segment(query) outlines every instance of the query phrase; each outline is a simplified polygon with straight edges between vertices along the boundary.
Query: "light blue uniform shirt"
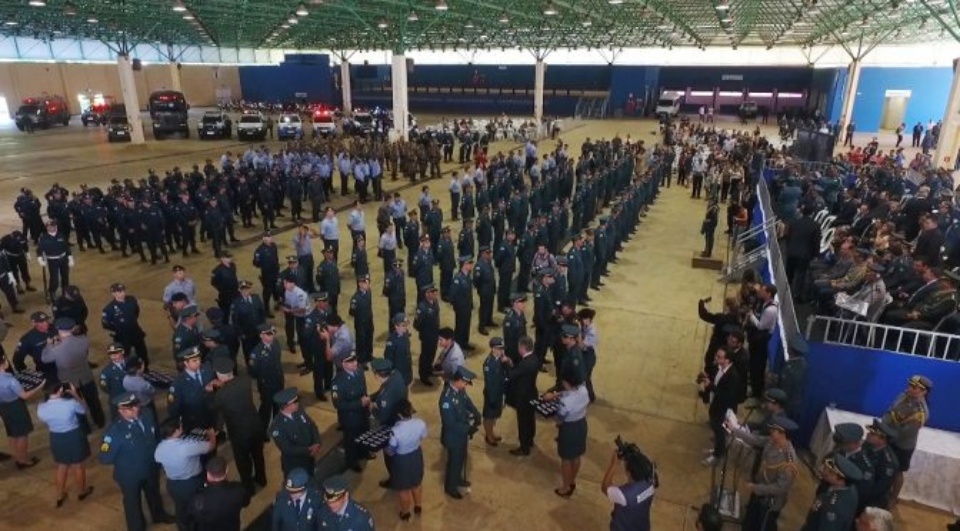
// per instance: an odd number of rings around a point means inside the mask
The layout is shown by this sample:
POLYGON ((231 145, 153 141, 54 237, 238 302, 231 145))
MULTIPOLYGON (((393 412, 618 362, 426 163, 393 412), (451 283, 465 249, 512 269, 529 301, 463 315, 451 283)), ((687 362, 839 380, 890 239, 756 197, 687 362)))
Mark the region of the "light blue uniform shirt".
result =
POLYGON ((584 327, 582 334, 583 343, 585 346, 594 348, 596 351, 597 345, 597 334, 595 325, 592 324, 588 327, 584 327))
POLYGON ((451 379, 459 367, 465 365, 465 358, 461 348, 458 344, 453 343, 446 355, 441 355, 443 360, 441 364, 444 376, 451 379))
POLYGON ((337 218, 333 217, 334 218, 325 218, 320 223, 320 232, 323 239, 328 240, 339 240, 339 230, 337 218))
POLYGON ((584 384, 572 390, 561 392, 558 405, 557 417, 558 421, 567 422, 574 422, 585 418, 587 408, 589 404, 589 393, 584 384))
POLYGON ((379 248, 385 250, 396 250, 398 246, 397 238, 395 234, 392 234, 388 232, 384 232, 380 239, 379 248))
POLYGON ((24 390, 22 386, 13 374, 2 372, 0 375, 0 403, 8 403, 13 402, 19 399, 24 390))
POLYGON ((194 281, 189 278, 185 278, 182 280, 177 280, 175 279, 166 286, 163 293, 163 301, 166 305, 170 303, 173 295, 179 292, 186 295, 190 304, 196 304, 196 287, 194 281))
POLYGON ((210 450, 210 444, 206 441, 201 441, 173 438, 163 440, 157 445, 154 456, 155 460, 162 466, 166 475, 169 480, 185 480, 200 475, 203 470, 200 458, 210 450))
POLYGON ((344 359, 347 355, 354 350, 354 342, 350 332, 345 323, 334 334, 331 349, 335 362, 338 363, 344 359))
POLYGON ((312 238, 311 233, 307 232, 303 234, 298 233, 293 236, 293 245, 296 251, 297 256, 312 256, 312 238))
POLYGON ((152 404, 154 396, 156 390, 146 379, 139 375, 126 375, 122 383, 125 391, 135 394, 142 407, 152 404))
POLYGON ((292 290, 284 290, 284 305, 294 310, 309 310, 308 295, 304 290, 298 287, 294 286, 292 290))
POLYGON ((404 218, 406 214, 407 210, 407 205, 403 199, 398 199, 400 200, 395 200, 390 203, 390 212, 392 218, 404 218))
POLYGON ((352 231, 359 232, 365 231, 365 215, 363 211, 355 209, 350 212, 348 223, 348 226, 352 231))
POLYGON ((427 428, 425 422, 418 418, 413 418, 398 421, 392 428, 392 433, 388 443, 387 452, 391 455, 405 455, 415 451, 421 446, 421 441, 427 437, 427 428))
POLYGON ((83 415, 87 412, 79 402, 72 398, 64 398, 52 398, 40 404, 37 409, 37 417, 48 426, 50 433, 66 433, 77 429, 80 425, 78 415, 83 415))

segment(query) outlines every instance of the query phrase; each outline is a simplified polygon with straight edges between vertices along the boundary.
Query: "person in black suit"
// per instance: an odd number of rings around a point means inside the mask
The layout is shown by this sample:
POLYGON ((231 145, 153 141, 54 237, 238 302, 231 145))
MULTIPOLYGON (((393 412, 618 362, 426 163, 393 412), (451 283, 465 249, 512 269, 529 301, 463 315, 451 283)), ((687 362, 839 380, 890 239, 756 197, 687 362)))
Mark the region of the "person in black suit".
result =
POLYGON ((714 437, 714 447, 710 450, 708 456, 701 462, 706 466, 711 466, 724 456, 726 448, 727 434, 723 425, 728 408, 735 413, 740 400, 742 387, 740 381, 740 377, 726 351, 726 347, 717 349, 715 356, 715 363, 717 367, 717 374, 711 379, 704 374, 699 378, 700 395, 703 401, 709 404, 709 414, 710 424, 714 437))
POLYGON ((942 271, 934 267, 923 267, 921 274, 922 285, 897 304, 887 308, 880 320, 885 325, 901 326, 918 317, 913 313, 930 300, 939 290, 940 277, 942 276, 942 271))
POLYGON ((939 265, 940 259, 941 248, 944 242, 944 237, 938 226, 936 216, 932 215, 925 215, 922 221, 922 230, 917 238, 913 254, 914 258, 923 257, 927 260, 928 265, 935 266, 939 265))
POLYGON ((786 272, 793 294, 800 295, 805 293, 804 289, 811 261, 820 254, 821 232, 820 226, 812 219, 813 208, 809 205, 803 205, 802 210, 802 217, 793 220, 787 225, 786 238, 786 272))
POLYGON ((213 364, 217 379, 217 389, 214 398, 214 406, 227 428, 234 458, 241 480, 248 493, 252 495, 255 490, 254 483, 264 488, 267 483, 264 456, 264 429, 253 401, 253 383, 248 375, 234 375, 235 365, 232 360, 225 358, 217 358, 213 364))
POLYGON ((857 214, 854 217, 851 223, 850 234, 858 239, 862 237, 871 226, 873 222, 873 218, 870 213, 869 204, 863 203, 859 205, 857 214))
POLYGON ((506 403, 515 409, 517 416, 519 447, 510 451, 511 455, 522 456, 529 455, 532 447, 536 430, 535 408, 531 403, 538 395, 536 380, 539 374, 540 364, 539 358, 533 354, 534 350, 534 340, 528 336, 523 336, 518 343, 518 351, 520 358, 517 365, 508 370, 506 403))
POLYGON ((189 529, 193 531, 240 531, 240 511, 250 504, 250 493, 238 482, 227 481, 227 464, 219 455, 210 458, 206 465, 206 487, 195 495, 189 504, 189 529))

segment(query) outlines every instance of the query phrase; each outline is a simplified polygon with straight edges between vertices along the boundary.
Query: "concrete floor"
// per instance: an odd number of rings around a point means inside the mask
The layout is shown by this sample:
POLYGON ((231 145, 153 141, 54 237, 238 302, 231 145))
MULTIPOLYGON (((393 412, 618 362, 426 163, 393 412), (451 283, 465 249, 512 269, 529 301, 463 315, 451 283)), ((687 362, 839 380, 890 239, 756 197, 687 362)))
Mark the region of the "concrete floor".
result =
MULTIPOLYGON (((378 529, 553 529, 600 530, 608 526, 610 505, 598 489, 617 434, 637 443, 659 463, 662 484, 653 507, 654 529, 676 531, 694 529, 695 509, 708 499, 712 473, 699 464, 702 450, 710 445, 705 409, 697 397, 693 383, 710 330, 696 318, 696 300, 709 296, 722 301, 724 289, 714 272, 690 269, 690 257, 703 246, 698 231, 705 204, 690 199, 686 190, 675 187, 664 192, 613 269, 605 289, 593 296, 601 340, 595 379, 599 400, 590 408, 590 440, 574 498, 564 501, 551 493, 560 481, 552 423, 540 420, 534 455, 522 460, 506 453, 517 442, 513 411, 508 409, 499 426, 505 444, 491 449, 479 437, 470 443, 471 494, 463 501, 453 502, 442 494, 442 449, 439 443, 438 391, 413 384, 410 397, 431 430, 425 447, 424 516, 404 525, 398 520, 394 495, 376 486, 385 473, 382 460, 374 460, 362 475, 350 474, 354 497, 374 512, 378 529)), ((151 167, 160 172, 175 165, 186 166, 225 151, 243 149, 239 142, 186 140, 153 142, 144 147, 107 144, 102 130, 74 127, 27 135, 0 130, 0 196, 7 205, 0 211, 0 231, 20 226, 11 205, 20 187, 28 186, 41 196, 55 181, 73 190, 81 184, 104 185, 112 178, 140 178, 151 167)), ((111 479, 111 470, 91 460, 88 466, 89 483, 97 488, 95 494, 82 504, 73 496, 60 510, 54 510, 53 469, 45 430, 39 427, 31 437, 32 452, 43 459, 37 468, 17 473, 10 462, 0 466, 0 522, 12 529, 50 529, 68 523, 73 530, 123 529, 123 519, 118 489, 111 479)), ((72 277, 84 292, 94 317, 109 299, 108 284, 121 280, 140 299, 153 360, 169 365, 169 331, 159 300, 169 276, 169 268, 87 252, 78 254, 72 277)), ((655 143, 656 124, 646 121, 600 121, 587 123, 562 135, 576 153, 584 139, 629 135, 655 143)), ((815 478, 805 467, 781 519, 781 529, 798 530, 812 500, 815 478)), ((901 530, 941 530, 951 516, 905 502, 895 511, 901 530)), ((278 452, 271 443, 267 449, 270 486, 256 495, 243 520, 248 523, 270 504, 281 483, 278 452)), ((208 271, 215 265, 211 253, 182 261, 199 285, 201 305, 212 305, 215 292, 207 286, 208 271)), ((258 231, 238 229, 245 242, 232 247, 243 278, 256 278, 250 262, 258 231)), ((328 442, 336 439, 332 404, 304 402, 328 442)), ((295 376, 294 365, 300 358, 284 352, 288 383, 310 389, 309 377, 295 376)), ((24 315, 11 315, 14 328, 4 343, 8 353, 29 325, 24 315)), ((96 324, 92 323, 93 358, 102 364, 107 337, 96 324)), ((415 203, 419 185, 387 181, 387 190, 398 189, 410 205, 415 203)), ((433 193, 447 209, 446 179, 429 182, 433 193)), ((40 293, 30 293, 23 302, 29 312, 44 305, 40 293)), ((379 297, 374 304, 378 328, 385 320, 386 306, 379 297)), ((479 373, 484 354, 470 355, 466 364, 479 373)), ((375 282, 383 279, 379 260, 371 260, 375 282)), ((289 231, 277 238, 282 250, 291 248, 289 231)), ((381 354, 386 331, 378 329, 376 352, 381 354)), ((442 321, 452 325, 452 311, 444 304, 442 321)), ((368 220, 375 216, 376 204, 367 205, 368 220)), ((479 401, 480 382, 469 393, 479 401)), ((333 206, 342 206, 346 200, 335 196, 333 206)), ((351 273, 343 268, 348 286, 351 273)), ((512 147, 504 142, 494 150, 512 147)), ((100 446, 95 433, 92 448, 100 446)))

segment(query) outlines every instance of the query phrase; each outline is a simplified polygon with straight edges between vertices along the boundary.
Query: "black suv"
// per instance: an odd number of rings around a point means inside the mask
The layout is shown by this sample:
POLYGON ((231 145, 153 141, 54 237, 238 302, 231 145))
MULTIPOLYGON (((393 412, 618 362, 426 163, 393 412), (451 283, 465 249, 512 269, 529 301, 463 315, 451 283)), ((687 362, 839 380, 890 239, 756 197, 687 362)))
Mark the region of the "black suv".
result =
POLYGON ((211 138, 230 139, 232 136, 232 120, 224 113, 213 111, 208 111, 202 117, 198 126, 198 135, 200 139, 211 138))

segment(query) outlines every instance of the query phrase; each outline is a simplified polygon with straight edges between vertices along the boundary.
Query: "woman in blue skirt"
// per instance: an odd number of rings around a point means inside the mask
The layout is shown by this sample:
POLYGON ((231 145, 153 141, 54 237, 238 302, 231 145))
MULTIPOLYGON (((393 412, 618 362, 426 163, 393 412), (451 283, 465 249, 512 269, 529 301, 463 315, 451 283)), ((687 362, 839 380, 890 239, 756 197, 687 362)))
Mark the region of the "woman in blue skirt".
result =
POLYGON ((80 423, 80 417, 85 416, 87 409, 82 397, 73 384, 56 382, 45 389, 47 400, 38 406, 37 415, 49 428, 51 450, 56 464, 55 481, 58 495, 56 507, 60 508, 67 499, 67 476, 72 472, 76 486, 79 491, 78 498, 81 502, 93 492, 93 486, 87 486, 84 463, 91 455, 89 443, 80 423))
POLYGON ((28 435, 35 429, 25 402, 31 398, 43 388, 42 384, 27 393, 20 383, 10 371, 10 365, 8 359, 4 356, 0 356, 0 420, 2 420, 12 453, 18 470, 33 467, 38 461, 37 457, 28 457, 28 435))
POLYGON ((422 481, 424 473, 424 462, 420 442, 428 436, 425 421, 413 417, 414 411, 409 400, 401 400, 396 408, 400 419, 393 426, 388 445, 384 450, 390 457, 390 474, 391 488, 399 492, 400 519, 407 522, 411 517, 411 507, 416 515, 420 515, 422 511, 422 481))
POLYGON ((574 493, 576 485, 575 481, 579 471, 581 456, 586 452, 587 432, 586 411, 589 404, 589 393, 581 376, 576 371, 561 376, 562 391, 550 391, 544 395, 544 399, 558 402, 556 417, 559 430, 557 441, 558 454, 561 460, 561 474, 563 483, 560 488, 555 489, 555 494, 566 499, 574 493))

